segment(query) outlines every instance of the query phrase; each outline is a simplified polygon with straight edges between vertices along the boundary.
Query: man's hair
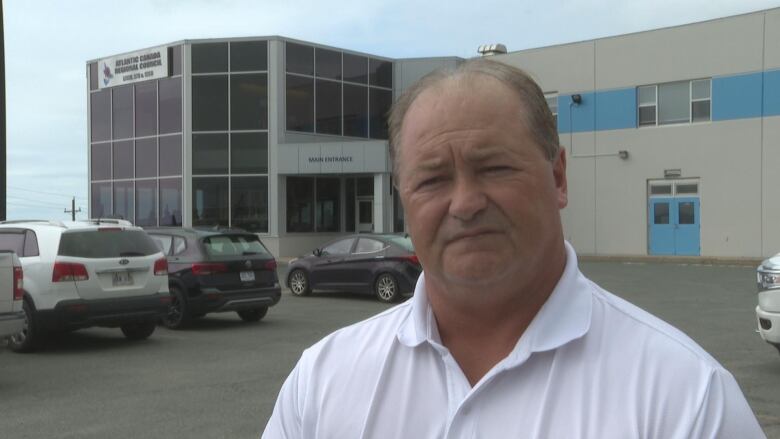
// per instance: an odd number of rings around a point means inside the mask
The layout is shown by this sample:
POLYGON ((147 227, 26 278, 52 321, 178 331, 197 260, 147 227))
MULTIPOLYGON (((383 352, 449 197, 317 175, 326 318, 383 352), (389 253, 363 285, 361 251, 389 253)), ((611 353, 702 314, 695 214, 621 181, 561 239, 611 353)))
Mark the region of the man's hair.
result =
POLYGON ((389 113, 389 136, 390 156, 393 166, 393 173, 397 178, 398 164, 397 156, 400 145, 400 134, 405 116, 415 100, 425 91, 450 79, 471 79, 483 76, 494 78, 514 91, 525 109, 525 122, 530 133, 536 142, 542 149, 547 159, 553 162, 560 148, 555 118, 552 114, 542 91, 535 81, 523 70, 503 63, 482 58, 477 58, 466 61, 453 69, 440 68, 425 76, 403 92, 399 98, 393 105, 389 113))

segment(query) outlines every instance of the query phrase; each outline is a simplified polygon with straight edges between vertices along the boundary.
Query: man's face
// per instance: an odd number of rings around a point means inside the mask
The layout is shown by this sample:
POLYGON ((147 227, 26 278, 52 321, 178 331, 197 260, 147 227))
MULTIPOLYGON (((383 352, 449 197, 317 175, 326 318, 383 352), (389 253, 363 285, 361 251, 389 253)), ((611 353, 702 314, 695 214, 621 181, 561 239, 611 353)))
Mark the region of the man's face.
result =
POLYGON ((413 103, 406 115, 399 135, 398 174, 400 195, 405 208, 407 223, 415 248, 428 276, 462 285, 487 286, 503 281, 531 282, 535 273, 545 269, 550 255, 562 249, 562 239, 559 212, 567 203, 564 151, 551 164, 525 127, 525 110, 516 93, 495 79, 483 76, 447 80, 423 92, 413 103))

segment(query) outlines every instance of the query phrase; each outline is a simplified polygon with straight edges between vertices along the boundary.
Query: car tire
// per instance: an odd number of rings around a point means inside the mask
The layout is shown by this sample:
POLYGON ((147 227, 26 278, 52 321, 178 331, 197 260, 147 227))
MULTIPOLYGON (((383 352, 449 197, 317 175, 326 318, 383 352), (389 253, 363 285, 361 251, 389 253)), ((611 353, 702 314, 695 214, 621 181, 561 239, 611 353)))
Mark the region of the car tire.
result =
POLYGON ((120 328, 125 337, 130 340, 143 340, 148 338, 155 330, 157 324, 153 321, 143 321, 141 322, 136 322, 123 325, 120 328))
POLYGON ((245 322, 256 322, 262 319, 266 315, 268 311, 268 306, 260 308, 245 310, 237 311, 238 316, 245 322))
POLYGON ((179 329, 184 327, 189 323, 191 319, 186 296, 180 288, 175 286, 170 286, 169 290, 171 295, 171 302, 169 306, 167 314, 161 319, 163 325, 170 329, 179 329))
POLYGON ((25 320, 22 332, 8 337, 8 347, 15 352, 22 353, 26 353, 34 351, 40 342, 42 332, 38 329, 34 309, 27 299, 23 303, 24 318, 25 320))
POLYGON ((401 295, 399 285, 395 277, 389 273, 381 273, 374 282, 374 292, 376 296, 381 302, 388 303, 392 303, 398 300, 401 295))
POLYGON ((295 269, 288 275, 288 285, 293 295, 300 296, 305 296, 311 294, 311 287, 309 281, 308 275, 304 270, 300 269, 295 269))

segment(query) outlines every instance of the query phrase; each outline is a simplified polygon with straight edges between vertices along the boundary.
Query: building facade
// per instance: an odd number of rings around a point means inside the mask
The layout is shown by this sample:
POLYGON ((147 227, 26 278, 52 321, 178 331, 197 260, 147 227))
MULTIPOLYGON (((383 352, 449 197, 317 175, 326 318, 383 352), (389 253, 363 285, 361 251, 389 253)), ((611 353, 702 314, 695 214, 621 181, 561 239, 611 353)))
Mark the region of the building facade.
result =
MULTIPOLYGON (((386 112, 400 92, 434 68, 457 66, 460 57, 393 59, 278 37, 209 40, 189 40, 88 62, 90 215, 127 217, 140 225, 218 225, 240 227, 256 232, 278 257, 302 254, 338 235, 356 232, 403 232, 403 212, 392 184, 387 141, 386 112)), ((780 74, 780 8, 694 24, 491 56, 496 60, 523 68, 539 82, 557 119, 561 144, 568 156, 569 205, 562 213, 566 237, 582 255, 675 255, 756 259, 780 251, 780 203, 776 203, 780 190, 780 74)))

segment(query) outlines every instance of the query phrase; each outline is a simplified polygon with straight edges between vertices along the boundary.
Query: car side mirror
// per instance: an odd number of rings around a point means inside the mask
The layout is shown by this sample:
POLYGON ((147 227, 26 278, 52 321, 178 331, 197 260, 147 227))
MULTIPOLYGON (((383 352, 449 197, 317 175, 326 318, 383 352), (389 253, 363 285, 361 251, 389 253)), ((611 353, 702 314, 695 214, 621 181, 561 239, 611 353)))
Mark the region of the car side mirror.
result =
POLYGON ((320 257, 322 254, 323 253, 321 249, 317 248, 318 249, 313 250, 313 254, 318 257, 320 257))

